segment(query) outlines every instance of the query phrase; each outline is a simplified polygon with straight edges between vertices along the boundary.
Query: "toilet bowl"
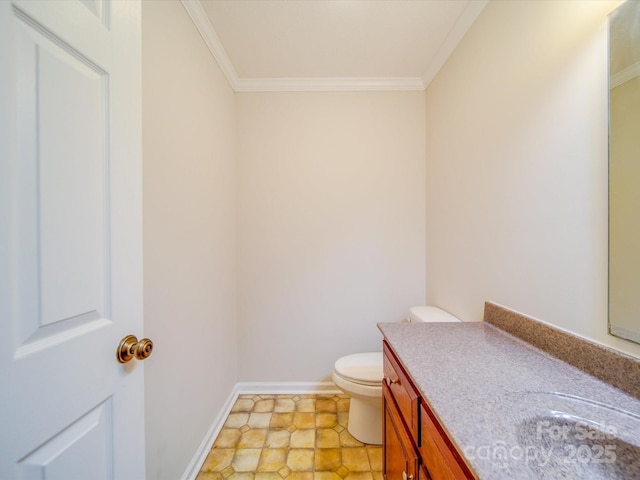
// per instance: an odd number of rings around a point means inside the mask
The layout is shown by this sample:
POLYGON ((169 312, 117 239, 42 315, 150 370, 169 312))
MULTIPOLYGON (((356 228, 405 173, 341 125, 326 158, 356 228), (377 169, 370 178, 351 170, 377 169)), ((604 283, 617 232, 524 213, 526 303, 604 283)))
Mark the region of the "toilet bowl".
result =
MULTIPOLYGON (((382 352, 368 352, 347 355, 340 358, 335 362, 332 374, 332 378, 337 387, 350 397, 350 403, 347 429, 351 435, 362 443, 378 445, 382 443, 382 395, 383 361, 382 352)), ((445 311, 433 306, 412 307, 406 322, 459 322, 459 319, 445 311)))
POLYGON ((350 434, 359 441, 368 444, 381 444, 382 421, 381 398, 382 393, 383 361, 382 352, 369 352, 365 353, 353 354, 342 357, 335 362, 332 378, 337 387, 350 396, 349 414, 347 427, 350 434))

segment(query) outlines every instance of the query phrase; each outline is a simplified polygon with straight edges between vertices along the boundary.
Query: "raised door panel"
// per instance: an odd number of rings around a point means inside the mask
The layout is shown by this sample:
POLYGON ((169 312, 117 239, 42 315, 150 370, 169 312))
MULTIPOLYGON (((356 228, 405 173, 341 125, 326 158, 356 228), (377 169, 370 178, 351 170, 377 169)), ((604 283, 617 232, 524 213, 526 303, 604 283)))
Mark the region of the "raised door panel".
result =
POLYGON ((23 480, 58 480, 81 479, 106 480, 113 478, 111 465, 113 458, 110 438, 112 434, 111 401, 107 400, 40 445, 19 461, 19 471, 23 480))
POLYGON ((407 431, 403 421, 387 386, 385 385, 383 389, 384 422, 383 426, 384 430, 383 434, 383 467, 384 477, 388 480, 401 480, 416 479, 418 472, 418 466, 419 460, 412 440, 407 431))
POLYGON ((109 12, 110 8, 110 4, 109 0, 80 0, 83 5, 88 9, 102 22, 105 27, 109 27, 110 16, 109 12))
POLYGON ((109 288, 110 284, 108 170, 108 75, 81 53, 17 9, 14 18, 16 97, 16 133, 19 140, 14 165, 13 213, 12 232, 16 263, 11 280, 15 292, 14 323, 17 356, 26 355, 42 348, 51 348, 90 329, 100 328, 110 315, 109 288))

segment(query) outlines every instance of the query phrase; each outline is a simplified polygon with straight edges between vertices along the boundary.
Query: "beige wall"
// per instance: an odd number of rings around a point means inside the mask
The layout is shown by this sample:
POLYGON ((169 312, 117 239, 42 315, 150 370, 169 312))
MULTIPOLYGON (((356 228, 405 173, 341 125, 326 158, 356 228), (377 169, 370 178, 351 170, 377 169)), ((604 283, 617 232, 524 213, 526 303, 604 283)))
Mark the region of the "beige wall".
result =
POLYGON ((427 300, 467 320, 481 320, 484 301, 493 301, 554 325, 640 357, 640 346, 607 335, 607 15, 619 2, 559 2, 490 2, 427 90, 427 300))
POLYGON ((147 479, 174 479, 181 477, 237 381, 237 357, 235 273, 236 230, 235 189, 235 97, 226 80, 198 34, 182 5, 178 1, 143 2, 143 43, 142 48, 143 108, 144 240, 144 282, 145 334, 154 341, 154 353, 145 363, 147 479))
POLYGON ((238 176, 239 214, 238 218, 240 381, 313 382, 328 379, 336 359, 347 353, 381 350, 381 338, 375 322, 401 320, 412 305, 424 303, 424 198, 424 92, 361 93, 238 93, 238 176))

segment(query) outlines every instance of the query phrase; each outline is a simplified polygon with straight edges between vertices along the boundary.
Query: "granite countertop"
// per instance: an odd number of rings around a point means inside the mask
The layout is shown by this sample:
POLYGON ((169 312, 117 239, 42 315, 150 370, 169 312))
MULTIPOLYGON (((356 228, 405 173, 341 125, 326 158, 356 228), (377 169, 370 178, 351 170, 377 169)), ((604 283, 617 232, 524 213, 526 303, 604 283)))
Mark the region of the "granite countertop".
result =
POLYGON ((378 328, 405 367, 422 397, 426 400, 455 445, 479 479, 582 478, 640 478, 640 400, 577 368, 486 322, 462 322, 458 323, 380 323, 378 328))

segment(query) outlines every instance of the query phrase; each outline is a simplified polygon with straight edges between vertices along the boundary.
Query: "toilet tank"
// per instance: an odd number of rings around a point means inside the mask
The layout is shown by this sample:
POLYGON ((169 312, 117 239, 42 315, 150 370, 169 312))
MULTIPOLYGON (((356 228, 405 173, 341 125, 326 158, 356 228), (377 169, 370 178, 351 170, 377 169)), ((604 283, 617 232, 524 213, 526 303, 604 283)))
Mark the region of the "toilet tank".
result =
POLYGON ((418 306, 410 308, 408 320, 410 322, 460 322, 461 320, 449 313, 435 306, 418 306))

